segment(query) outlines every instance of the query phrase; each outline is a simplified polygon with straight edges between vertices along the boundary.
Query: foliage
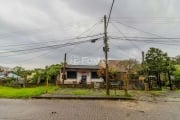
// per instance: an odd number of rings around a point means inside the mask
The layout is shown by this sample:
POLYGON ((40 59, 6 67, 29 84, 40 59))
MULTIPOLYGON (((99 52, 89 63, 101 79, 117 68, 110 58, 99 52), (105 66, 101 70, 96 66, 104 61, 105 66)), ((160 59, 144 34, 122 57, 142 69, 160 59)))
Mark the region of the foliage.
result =
POLYGON ((175 65, 176 71, 173 72, 173 76, 176 78, 174 79, 180 81, 180 65, 175 65))
POLYGON ((161 50, 157 48, 150 48, 146 54, 145 61, 145 70, 143 71, 147 71, 148 75, 156 75, 157 81, 160 88, 161 88, 162 85, 160 77, 162 73, 168 73, 172 74, 172 73, 175 69, 174 64, 173 66, 172 62, 168 56, 167 53, 165 53, 161 50))
POLYGON ((23 67, 17 66, 13 68, 13 72, 18 75, 22 77, 23 77, 23 71, 25 71, 25 69, 23 67))
POLYGON ((33 76, 30 82, 31 83, 37 83, 38 79, 38 77, 40 77, 40 81, 38 82, 44 82, 46 78, 45 69, 35 69, 32 74, 33 74, 33 76))
MULTIPOLYGON (((28 98, 34 96, 38 96, 45 93, 46 89, 46 87, 44 86, 37 87, 31 88, 18 88, 6 87, 0 86, 0 98, 28 98)), ((48 90, 50 94, 51 93, 54 92, 58 87, 53 86, 49 86, 48 90)))
POLYGON ((49 77, 51 81, 55 80, 57 75, 59 74, 60 70, 60 68, 63 66, 61 64, 57 64, 55 65, 51 65, 51 66, 47 68, 46 72, 49 77))
POLYGON ((165 53, 159 49, 157 48, 150 48, 147 53, 145 59, 145 67, 146 71, 147 71, 151 74, 155 74, 155 75, 159 74, 163 72, 167 72, 169 71, 171 72, 175 70, 175 68, 167 54, 168 53, 165 53))
POLYGON ((176 64, 179 64, 180 66, 180 55, 179 55, 175 57, 176 64))
POLYGON ((150 48, 147 53, 145 59, 146 70, 152 73, 160 73, 167 70, 168 68, 170 59, 169 58, 167 55, 167 53, 165 53, 159 49, 157 48, 150 48))
POLYGON ((131 80, 135 80, 139 79, 139 75, 137 74, 129 74, 129 76, 131 80))
MULTIPOLYGON (((117 71, 115 69, 111 68, 110 67, 108 71, 109 77, 109 79, 114 80, 116 76, 117 71)), ((106 69, 104 68, 101 69, 97 71, 98 76, 103 78, 105 81, 106 75, 106 69)))
POLYGON ((62 66, 61 64, 54 64, 56 65, 52 65, 48 67, 47 65, 46 68, 47 69, 35 69, 34 72, 35 73, 31 81, 33 83, 37 83, 38 81, 39 78, 41 80, 38 82, 45 82, 46 80, 47 75, 49 79, 49 82, 54 82, 56 78, 59 73, 60 69, 62 66))

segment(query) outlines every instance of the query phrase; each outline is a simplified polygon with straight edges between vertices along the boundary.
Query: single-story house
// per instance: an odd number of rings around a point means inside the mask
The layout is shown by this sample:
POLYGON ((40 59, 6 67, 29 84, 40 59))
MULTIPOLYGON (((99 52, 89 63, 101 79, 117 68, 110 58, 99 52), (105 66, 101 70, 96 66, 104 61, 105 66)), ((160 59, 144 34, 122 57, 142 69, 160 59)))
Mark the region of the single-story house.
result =
POLYGON ((66 65, 65 69, 63 67, 60 71, 60 84, 62 84, 63 82, 63 70, 65 70, 65 77, 66 75, 64 82, 64 84, 91 84, 93 82, 103 82, 104 80, 102 78, 98 77, 97 72, 97 71, 101 69, 101 67, 96 65, 66 65))
POLYGON ((17 80, 18 84, 24 84, 24 79, 16 74, 10 71, 8 72, 0 72, 0 79, 4 79, 4 80, 8 78, 12 78, 16 80, 17 80))

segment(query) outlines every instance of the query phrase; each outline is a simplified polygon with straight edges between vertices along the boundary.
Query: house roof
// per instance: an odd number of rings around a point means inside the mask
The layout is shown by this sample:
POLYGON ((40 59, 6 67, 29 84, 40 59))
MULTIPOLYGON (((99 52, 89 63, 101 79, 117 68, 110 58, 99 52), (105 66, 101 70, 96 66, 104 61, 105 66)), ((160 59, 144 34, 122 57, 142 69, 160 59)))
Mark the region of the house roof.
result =
POLYGON ((101 67, 97 65, 68 65, 67 64, 66 69, 101 69, 101 67))
POLYGON ((6 72, 8 73, 2 72, 0 72, 0 78, 7 78, 5 77, 14 78, 21 78, 21 77, 12 72, 6 72))
MULTIPOLYGON (((110 68, 112 68, 118 71, 119 72, 126 72, 127 70, 127 64, 125 64, 125 62, 121 60, 108 60, 109 69, 110 68)), ((100 66, 105 67, 105 61, 103 60, 102 59, 99 63, 100 66)))
POLYGON ((113 68, 120 72, 126 72, 127 70, 127 63, 126 65, 125 61, 117 60, 108 60, 109 67, 113 68))

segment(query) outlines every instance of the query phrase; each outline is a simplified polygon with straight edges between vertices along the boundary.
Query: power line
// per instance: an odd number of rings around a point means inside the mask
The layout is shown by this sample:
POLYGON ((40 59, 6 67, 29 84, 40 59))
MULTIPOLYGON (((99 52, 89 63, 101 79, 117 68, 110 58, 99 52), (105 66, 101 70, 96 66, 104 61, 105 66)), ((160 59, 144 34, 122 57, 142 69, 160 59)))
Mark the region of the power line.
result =
MULTIPOLYGON (((2 38, 7 37, 13 37, 10 35, 26 35, 30 33, 37 33, 39 31, 46 31, 50 32, 52 31, 48 29, 52 28, 55 29, 52 27, 57 27, 58 30, 60 28, 56 26, 60 26, 58 24, 55 26, 49 26, 41 28, 37 28, 25 30, 26 29, 22 30, 17 30, 3 33, 0 33, 0 38, 4 37, 2 38)), ((98 21, 99 23, 99 19, 98 17, 98 21)), ((67 25, 70 26, 72 25, 67 25)))
MULTIPOLYGON (((109 42, 113 44, 113 45, 118 47, 118 49, 122 50, 117 52, 121 52, 121 56, 122 55, 125 56, 129 58, 131 58, 131 56, 129 56, 129 55, 124 53, 124 52, 121 51, 123 51, 118 44, 115 44, 111 41, 109 42)), ((136 56, 132 55, 133 57, 138 58, 136 56)))
POLYGON ((95 27, 99 24, 102 23, 102 20, 99 21, 94 24, 89 28, 83 32, 78 35, 77 37, 81 37, 81 36, 89 31, 95 27))
MULTIPOLYGON (((23 62, 24 63, 30 60, 36 59, 38 56, 38 58, 45 55, 47 56, 47 54, 49 54, 55 51, 48 51, 50 50, 46 51, 46 52, 36 56, 32 57, 28 59, 26 59, 22 61, 17 61, 21 63, 23 62)), ((73 49, 75 49, 73 48, 78 46, 73 45, 75 46, 67 52, 65 53, 67 53, 73 49)), ((102 44, 101 47, 100 47, 97 49, 94 50, 96 51, 100 48, 102 48, 102 44)), ((57 50, 61 48, 55 48, 57 50)), ((77 43, 77 45, 78 45, 78 44, 77 43)))
MULTIPOLYGON (((97 22, 97 23, 92 26, 92 27, 88 29, 80 35, 74 38, 66 39, 65 38, 66 42, 68 40, 83 39, 91 37, 98 37, 102 35, 102 33, 98 34, 90 35, 83 36, 81 35, 91 30, 96 27, 98 23, 99 23, 101 22, 97 22)), ((37 56, 33 57, 32 58, 21 61, 19 62, 26 62, 27 60, 31 60, 35 58, 39 57, 45 54, 51 53, 53 51, 49 51, 50 50, 52 49, 49 49, 48 51, 46 49, 47 52, 44 53, 37 56)), ((34 50, 32 51, 23 51, 23 53, 11 55, 12 56, 9 55, 5 57, 17 56, 18 55, 22 55, 32 53, 34 52, 34 50)), ((44 44, 42 43, 56 42, 57 40, 51 40, 53 41, 48 41, 44 42, 43 40, 43 42, 33 43, 34 44, 40 44, 38 43, 44 44)), ((14 46, 28 45, 30 45, 28 44, 30 43, 25 43, 23 44, 11 45, 14 46)), ((97 39, 93 39, 90 41, 94 41, 97 39)), ((62 47, 58 48, 52 48, 55 49, 59 49, 62 47)), ((71 50, 76 46, 74 45, 72 46, 74 46, 71 50)), ((61 41, 58 40, 60 43, 61 41)))
MULTIPOLYGON (((162 38, 156 37, 149 37, 135 36, 129 36, 127 37, 126 35, 126 38, 138 38, 142 39, 140 38, 145 39, 175 39, 173 40, 179 39, 180 41, 180 37, 160 37, 162 38)), ((120 37, 119 36, 119 38, 120 38, 120 37)))
MULTIPOLYGON (((175 39, 176 40, 172 39, 164 39, 166 40, 162 39, 146 39, 135 37, 127 37, 126 40, 133 41, 142 41, 156 43, 160 43, 164 44, 162 43, 166 44, 170 44, 171 45, 180 43, 180 41, 179 41, 175 39)), ((122 40, 125 38, 119 37, 110 37, 113 39, 118 39, 122 40)))
MULTIPOLYGON (((112 23, 111 23, 114 28, 121 34, 122 34, 125 39, 127 39, 125 35, 124 36, 124 32, 123 34, 120 29, 112 23)), ((139 52, 144 51, 140 49, 142 48, 139 48, 136 44, 131 41, 128 41, 134 46, 132 47, 137 47, 135 48, 139 50, 137 51, 141 51, 139 52)))
POLYGON ((91 42, 95 40, 95 41, 100 39, 101 38, 103 37, 98 37, 100 38, 96 38, 83 41, 79 41, 66 43, 62 44, 52 45, 40 47, 33 48, 27 49, 13 50, 12 51, 0 52, 0 54, 15 53, 13 52, 17 53, 15 52, 21 52, 34 50, 45 49, 53 49, 59 47, 64 47, 73 45, 80 44, 88 42, 91 42))
POLYGON ((180 46, 180 44, 174 43, 175 44, 171 43, 167 43, 159 41, 152 41, 151 39, 151 41, 139 39, 127 39, 113 38, 111 36, 111 40, 112 39, 124 40, 131 41, 142 42, 155 44, 168 45, 180 46))
POLYGON ((140 24, 145 23, 159 24, 163 24, 176 23, 180 23, 180 19, 179 18, 171 17, 139 17, 141 18, 137 17, 121 17, 119 18, 113 18, 112 17, 113 21, 118 21, 116 22, 120 21, 123 22, 121 21, 126 22, 128 22, 140 24))
POLYGON ((107 22, 106 28, 107 30, 110 19, 112 11, 112 10, 115 0, 113 0, 110 10, 107 22))
POLYGON ((161 38, 163 38, 161 36, 153 33, 142 30, 139 29, 133 26, 125 24, 121 22, 115 22, 118 23, 124 26, 128 27, 132 29, 134 29, 138 31, 146 34, 155 36, 161 38))
MULTIPOLYGON (((18 47, 22 46, 23 47, 31 46, 34 45, 32 46, 36 45, 40 45, 50 43, 58 42, 62 42, 62 40, 60 41, 59 39, 55 39, 57 40, 46 41, 31 43, 27 43, 17 44, 13 44, 4 46, 0 46, 1 48, 6 47, 6 48, 9 47, 18 47)), ((91 35, 90 36, 78 37, 66 39, 63 40, 65 41, 69 40, 82 39, 94 37, 97 37, 102 36, 102 33, 99 34, 91 35)))
MULTIPOLYGON (((22 61, 18 61, 18 62, 23 63, 28 62, 26 61, 33 60, 35 57, 35 60, 38 56, 38 58, 42 56, 47 55, 55 51, 46 51, 46 52, 36 56, 34 56, 28 59, 26 59, 22 61)), ((55 50, 61 49, 59 48, 55 48, 55 50)))

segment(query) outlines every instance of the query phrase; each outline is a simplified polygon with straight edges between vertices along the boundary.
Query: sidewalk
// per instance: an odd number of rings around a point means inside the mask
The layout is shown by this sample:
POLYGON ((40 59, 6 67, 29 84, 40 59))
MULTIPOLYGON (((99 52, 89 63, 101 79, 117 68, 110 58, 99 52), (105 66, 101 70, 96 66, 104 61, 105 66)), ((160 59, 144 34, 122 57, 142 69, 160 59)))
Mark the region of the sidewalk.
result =
POLYGON ((180 102, 180 93, 174 92, 175 91, 170 91, 168 92, 167 92, 163 95, 158 96, 154 96, 149 94, 146 94, 136 97, 137 100, 142 101, 157 102, 180 102))
POLYGON ((57 94, 59 95, 55 94, 43 94, 45 95, 34 97, 31 98, 38 99, 78 99, 82 100, 80 99, 85 100, 136 100, 135 98, 129 97, 115 96, 94 96, 80 95, 61 95, 57 94))
POLYGON ((104 90, 83 89, 81 89, 63 88, 61 88, 56 91, 50 94, 44 94, 40 96, 33 97, 31 98, 38 99, 74 99, 91 100, 135 100, 140 101, 157 102, 180 102, 180 92, 170 91, 141 91, 131 90, 127 93, 129 93, 131 97, 127 96, 128 97, 124 96, 124 91, 120 90, 115 91, 111 90, 111 95, 109 96, 106 95, 104 90))

